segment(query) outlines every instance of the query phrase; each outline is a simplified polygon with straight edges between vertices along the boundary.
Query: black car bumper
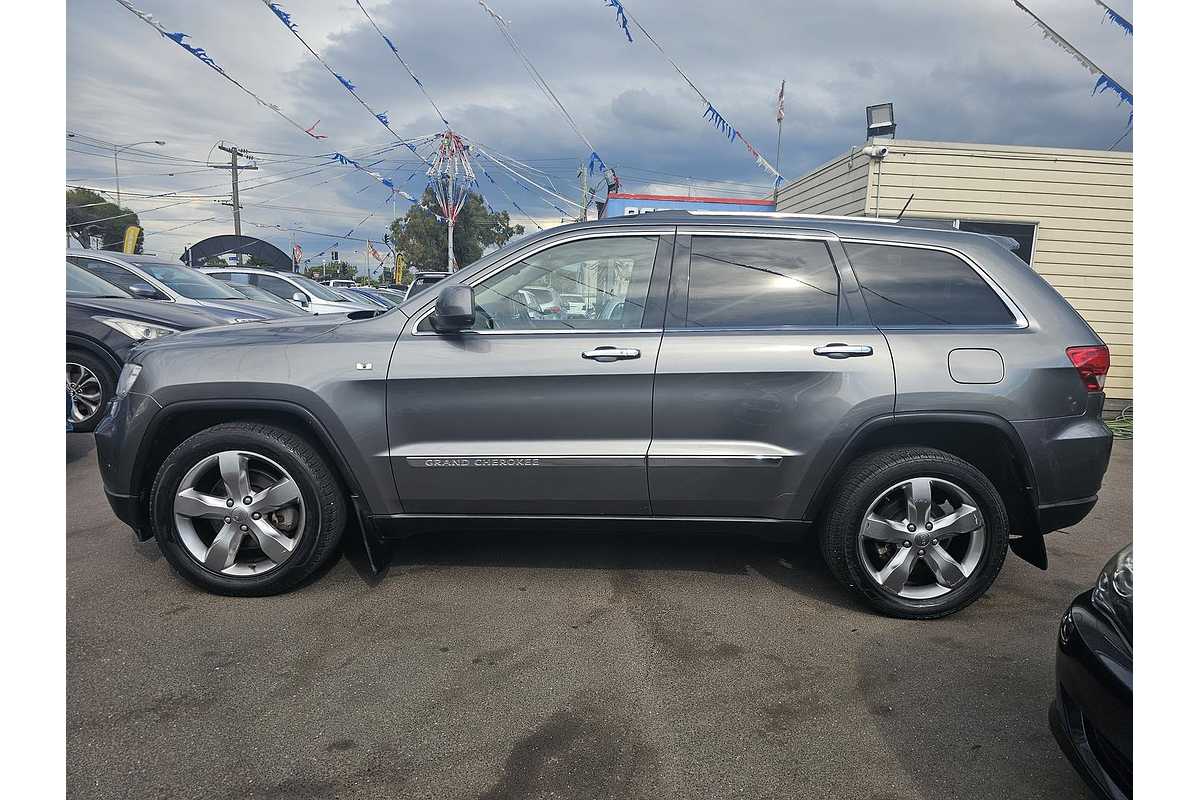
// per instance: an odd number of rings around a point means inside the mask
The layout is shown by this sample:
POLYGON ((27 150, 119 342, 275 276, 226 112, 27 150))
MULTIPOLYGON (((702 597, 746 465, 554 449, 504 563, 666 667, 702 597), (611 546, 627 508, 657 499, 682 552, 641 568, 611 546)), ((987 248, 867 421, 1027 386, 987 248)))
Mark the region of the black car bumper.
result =
POLYGON ((1060 624, 1056 665, 1056 697, 1050 709, 1050 726, 1064 753, 1094 793, 1103 798, 1126 800, 1132 797, 1132 692, 1133 670, 1131 647, 1112 623, 1093 606, 1090 591, 1078 596, 1065 613, 1060 624))
POLYGON ((115 515, 134 530, 139 539, 144 540, 151 536, 144 499, 138 492, 134 479, 137 444, 144 438, 147 422, 161 407, 148 395, 130 393, 127 397, 116 399, 107 416, 97 425, 94 435, 98 464, 107 499, 115 515))

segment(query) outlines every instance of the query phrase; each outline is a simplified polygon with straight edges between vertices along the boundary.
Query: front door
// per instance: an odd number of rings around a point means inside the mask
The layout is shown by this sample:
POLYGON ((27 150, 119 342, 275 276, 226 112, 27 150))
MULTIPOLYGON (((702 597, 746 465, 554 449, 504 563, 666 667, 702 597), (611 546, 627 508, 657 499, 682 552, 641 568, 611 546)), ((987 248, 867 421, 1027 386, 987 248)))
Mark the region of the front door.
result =
POLYGON ((671 229, 594 232, 545 240, 463 281, 474 286, 477 318, 474 330, 454 335, 436 334, 427 316, 439 291, 429 291, 429 305, 413 315, 398 342, 388 369, 387 416, 390 454, 397 490, 406 514, 643 515, 650 513, 645 460, 651 437, 651 405, 655 365, 659 350, 672 243, 671 229), (583 306, 567 307, 561 294, 581 295, 583 306))
POLYGON ((895 389, 891 356, 885 338, 866 321, 865 309, 839 241, 829 233, 680 228, 654 394, 654 435, 648 462, 652 509, 656 516, 801 519, 814 490, 849 435, 867 419, 893 412, 895 389))

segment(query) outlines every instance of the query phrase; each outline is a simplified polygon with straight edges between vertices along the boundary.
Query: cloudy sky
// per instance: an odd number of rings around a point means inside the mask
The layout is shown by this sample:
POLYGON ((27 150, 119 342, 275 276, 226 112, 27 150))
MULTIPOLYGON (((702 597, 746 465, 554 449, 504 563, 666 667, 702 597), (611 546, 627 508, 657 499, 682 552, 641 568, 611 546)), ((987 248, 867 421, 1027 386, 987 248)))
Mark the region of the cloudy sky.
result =
MULTIPOLYGON (((341 234, 374 213, 354 234, 379 241, 392 214, 385 187, 318 154, 336 151, 359 156, 418 196, 424 183, 423 167, 403 148, 365 156, 397 142, 304 48, 259 0, 134 0, 169 30, 185 32, 234 78, 306 126, 316 121, 328 138, 316 143, 249 98, 112 0, 67 0, 67 131, 67 184, 114 190, 112 146, 161 138, 166 146, 138 146, 120 156, 122 203, 140 212, 148 251, 174 256, 199 238, 232 231, 227 171, 205 167, 229 158, 213 147, 222 140, 259 153, 259 171, 242 173, 243 231, 288 249, 289 233, 269 226, 308 231, 294 234, 308 257, 335 241, 316 233, 341 234)), ((851 5, 815 0, 629 0, 627 7, 731 122, 773 161, 775 143, 774 103, 781 78, 788 81, 781 172, 794 177, 863 141, 865 105, 894 101, 901 138, 1107 149, 1124 131, 1129 114, 1110 93, 1092 97, 1093 77, 1041 34, 1010 0, 859 0, 851 5)), ((739 144, 731 144, 703 119, 704 106, 635 27, 629 44, 602 0, 489 0, 589 140, 622 178, 622 191, 765 196, 771 184, 739 144)), ((578 197, 577 168, 589 151, 531 79, 477 0, 362 0, 461 134, 548 174, 561 195, 578 197)), ((432 109, 352 0, 286 0, 282 3, 307 41, 407 138, 433 134, 443 127, 432 109)), ((1025 0, 1026 5, 1132 91, 1131 43, 1092 0, 1025 0)), ((523 187, 492 164, 488 172, 541 226, 556 224, 562 216, 547 197, 523 187)), ((490 203, 531 228, 533 224, 480 176, 490 203)), ((1114 9, 1132 20, 1132 0, 1109 0, 1114 9)), ((364 245, 346 240, 340 248, 345 257, 364 245)))

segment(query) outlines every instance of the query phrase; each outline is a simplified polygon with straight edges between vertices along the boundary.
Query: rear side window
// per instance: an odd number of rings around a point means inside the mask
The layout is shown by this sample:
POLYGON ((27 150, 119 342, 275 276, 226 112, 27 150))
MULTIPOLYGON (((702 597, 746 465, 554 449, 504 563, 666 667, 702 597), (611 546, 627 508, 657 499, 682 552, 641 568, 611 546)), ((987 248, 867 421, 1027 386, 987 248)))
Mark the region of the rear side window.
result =
POLYGON ((967 326, 1010 325, 1016 321, 1008 307, 976 271, 960 258, 952 254, 930 249, 846 242, 845 247, 874 323, 879 327, 942 325, 967 326))
POLYGON ((839 280, 829 250, 824 242, 779 238, 693 236, 686 319, 686 327, 772 328, 784 326, 801 327, 835 326, 838 320, 839 280))

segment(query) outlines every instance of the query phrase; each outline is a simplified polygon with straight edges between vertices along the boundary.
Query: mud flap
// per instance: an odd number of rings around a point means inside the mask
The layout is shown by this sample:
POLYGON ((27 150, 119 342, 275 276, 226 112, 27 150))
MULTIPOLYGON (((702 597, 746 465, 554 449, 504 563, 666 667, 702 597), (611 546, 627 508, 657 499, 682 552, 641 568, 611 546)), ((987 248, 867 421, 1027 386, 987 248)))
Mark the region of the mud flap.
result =
POLYGON ((1048 558, 1043 535, 1039 534, 1032 534, 1008 539, 1010 550, 1016 555, 1027 562, 1042 570, 1048 570, 1048 558))
POLYGON ((351 498, 356 514, 367 565, 371 573, 375 576, 382 576, 386 571, 392 559, 392 544, 381 537, 371 515, 365 505, 357 495, 351 498))

